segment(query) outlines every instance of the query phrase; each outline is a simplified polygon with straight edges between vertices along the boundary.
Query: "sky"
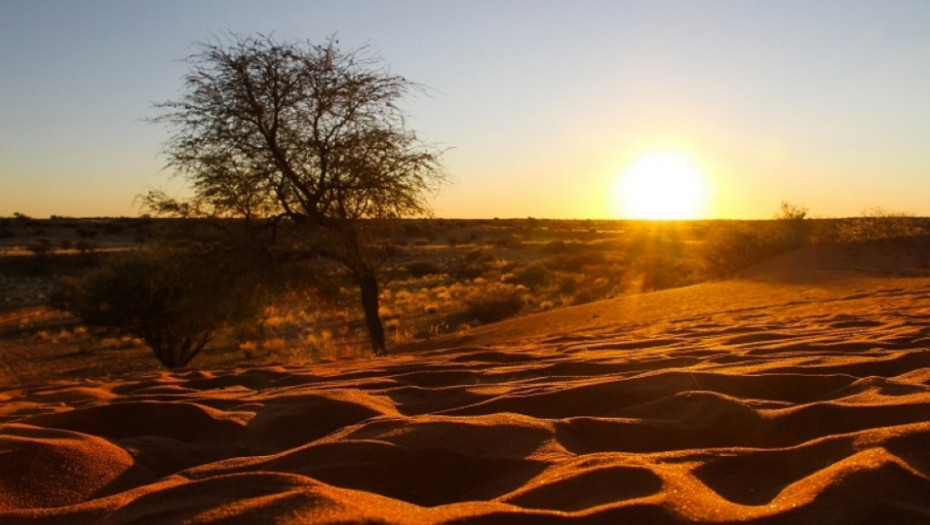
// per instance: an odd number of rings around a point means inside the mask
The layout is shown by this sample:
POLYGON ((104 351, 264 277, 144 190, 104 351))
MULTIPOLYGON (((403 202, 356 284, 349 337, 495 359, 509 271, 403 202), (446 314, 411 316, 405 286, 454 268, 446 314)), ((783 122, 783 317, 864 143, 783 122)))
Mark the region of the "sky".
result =
POLYGON ((443 159, 450 180, 432 200, 436 217, 621 218, 625 213, 616 196, 619 178, 644 155, 666 152, 687 159, 704 181, 699 217, 748 219, 772 217, 782 200, 805 206, 817 217, 855 216, 875 207, 930 217, 930 2, 894 0, 623 1, 619 0, 333 0, 270 1, 208 0, 0 0, 0 216, 135 216, 141 212, 134 197, 156 187, 183 196, 184 181, 172 175, 161 152, 170 130, 147 120, 159 114, 153 104, 180 98, 187 66, 181 59, 195 52, 199 41, 233 32, 321 42, 334 34, 345 49, 368 45, 394 72, 428 88, 402 101, 411 127, 423 140, 446 150, 443 159))

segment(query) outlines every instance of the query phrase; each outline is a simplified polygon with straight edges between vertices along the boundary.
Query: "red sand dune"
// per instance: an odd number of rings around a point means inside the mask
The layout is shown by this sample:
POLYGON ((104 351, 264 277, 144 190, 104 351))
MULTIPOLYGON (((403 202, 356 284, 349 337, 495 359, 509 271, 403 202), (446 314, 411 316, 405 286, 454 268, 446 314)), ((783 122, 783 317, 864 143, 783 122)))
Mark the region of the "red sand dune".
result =
POLYGON ((930 523, 930 291, 925 244, 886 242, 853 249, 815 249, 774 261, 734 280, 580 306, 485 327, 463 337, 432 341, 433 349, 376 359, 311 366, 169 373, 116 380, 60 383, 0 392, 0 524, 22 524, 439 523, 930 523))

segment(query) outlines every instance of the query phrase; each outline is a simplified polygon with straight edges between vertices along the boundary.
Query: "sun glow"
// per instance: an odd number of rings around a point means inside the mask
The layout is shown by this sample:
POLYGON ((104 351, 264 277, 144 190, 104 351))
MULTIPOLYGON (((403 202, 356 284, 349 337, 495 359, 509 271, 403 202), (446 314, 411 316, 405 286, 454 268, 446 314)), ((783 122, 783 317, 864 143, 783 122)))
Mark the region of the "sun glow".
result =
POLYGON ((686 155, 672 151, 654 151, 645 153, 635 159, 621 174, 616 182, 612 196, 615 213, 620 217, 639 219, 691 219, 700 217, 704 210, 706 189, 705 177, 686 155))

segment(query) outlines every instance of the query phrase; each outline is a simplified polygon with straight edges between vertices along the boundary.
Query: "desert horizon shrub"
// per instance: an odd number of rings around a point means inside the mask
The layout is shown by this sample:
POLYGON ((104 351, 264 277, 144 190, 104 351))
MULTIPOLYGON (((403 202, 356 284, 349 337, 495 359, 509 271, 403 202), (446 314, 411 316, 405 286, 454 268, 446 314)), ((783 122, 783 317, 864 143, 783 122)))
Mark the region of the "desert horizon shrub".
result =
POLYGON ((784 250, 784 246, 772 228, 763 228, 759 225, 736 224, 710 233, 704 244, 701 256, 710 275, 726 275, 750 266, 772 256, 784 250))
POLYGON ((578 253, 557 255, 547 259, 542 262, 547 268, 554 271, 571 272, 575 273, 580 272, 586 267, 602 265, 607 262, 608 258, 606 253, 602 251, 591 251, 578 253))
POLYGON ((103 232, 109 235, 113 235, 120 234, 124 232, 124 226, 118 222, 109 221, 103 224, 102 228, 103 232))
POLYGON ((708 231, 700 257, 704 262, 706 274, 719 276, 732 273, 782 253, 802 248, 811 244, 814 238, 813 222, 808 217, 808 208, 783 201, 773 221, 748 222, 744 221, 721 225, 708 231))
POLYGON ((636 261, 627 271, 627 283, 632 286, 627 288, 631 291, 642 292, 655 291, 692 284, 696 281, 694 264, 679 258, 658 255, 636 261))
POLYGON ((34 256, 41 257, 45 256, 52 252, 54 248, 54 246, 51 240, 47 238, 38 238, 28 245, 27 248, 34 256))
POLYGON ((498 246, 496 247, 513 249, 521 247, 524 242, 523 238, 519 234, 513 233, 512 234, 501 237, 487 241, 489 245, 498 246))
POLYGON ((906 236, 923 232, 927 229, 919 227, 919 223, 910 213, 890 211, 880 207, 874 207, 862 211, 860 216, 847 222, 846 239, 857 241, 906 236))
POLYGON ((484 288, 479 289, 466 298, 465 302, 467 307, 465 315, 468 319, 473 319, 483 323, 491 323, 513 317, 523 309, 524 305, 523 295, 525 288, 501 283, 497 283, 484 288))
POLYGON ((420 278, 431 275, 438 275, 446 273, 445 269, 435 262, 426 260, 416 260, 408 263, 404 265, 405 270, 412 276, 416 278, 420 278))
POLYGON ((584 304, 603 299, 608 298, 618 285, 613 280, 605 277, 599 277, 593 280, 581 283, 571 295, 571 300, 572 304, 584 304))
POLYGON ((810 244, 813 231, 813 227, 811 221, 806 219, 809 211, 807 207, 800 205, 795 205, 786 201, 781 201, 779 212, 775 216, 776 223, 778 224, 778 234, 782 237, 781 241, 786 249, 795 249, 803 247, 810 244))
POLYGON ((141 338, 153 351, 157 359, 168 369, 183 367, 199 354, 220 328, 254 318, 258 314, 261 295, 258 290, 243 284, 236 269, 215 255, 198 254, 190 251, 163 250, 159 251, 136 251, 115 257, 102 267, 84 277, 64 280, 56 296, 56 305, 77 315, 86 325, 111 329, 141 338))
POLYGON ((511 278, 510 281, 527 287, 531 289, 537 289, 549 283, 554 277, 552 271, 539 261, 535 261, 524 267, 516 271, 511 278))
POLYGON ((491 251, 485 248, 476 248, 465 253, 456 261, 451 273, 455 277, 461 279, 474 279, 482 276, 493 268, 497 258, 491 251))
POLYGON ((569 274, 567 275, 563 274, 558 277, 557 284, 557 291, 563 295, 572 295, 579 289, 580 279, 574 275, 569 274))
POLYGON ((541 246, 540 250, 542 253, 551 255, 564 253, 568 248, 567 244, 564 240, 558 239, 547 242, 541 246))

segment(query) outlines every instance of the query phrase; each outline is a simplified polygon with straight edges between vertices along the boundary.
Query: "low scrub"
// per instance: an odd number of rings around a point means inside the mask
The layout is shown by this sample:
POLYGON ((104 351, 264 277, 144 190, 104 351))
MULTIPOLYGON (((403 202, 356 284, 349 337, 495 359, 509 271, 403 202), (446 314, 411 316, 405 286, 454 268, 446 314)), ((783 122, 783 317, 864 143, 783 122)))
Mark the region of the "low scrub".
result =
POLYGON ((702 255, 710 274, 725 275, 750 266, 785 250, 783 243, 774 234, 771 228, 767 228, 762 231, 757 227, 749 227, 738 224, 728 228, 714 231, 706 241, 702 255))
POLYGON ((754 223, 738 223, 713 229, 706 241, 702 255, 711 275, 724 275, 745 268, 781 253, 799 249, 812 243, 814 237, 813 222, 807 218, 808 210, 804 207, 783 202, 773 221, 754 223))
POLYGON ((425 260, 420 260, 418 261, 414 261, 407 263, 404 267, 411 276, 415 278, 421 278, 426 276, 443 274, 447 272, 438 264, 434 262, 425 260))
POLYGON ((524 301, 523 296, 526 288, 500 283, 485 288, 477 290, 466 299, 466 317, 476 320, 482 323, 491 323, 512 317, 519 313, 524 307, 524 301))
POLYGON ((553 272, 540 262, 533 262, 515 272, 510 279, 511 282, 533 289, 537 289, 553 280, 553 272))
POLYGON ((244 286, 239 272, 218 257, 184 251, 139 251, 120 256, 85 277, 66 279, 56 295, 56 305, 77 314, 86 325, 115 330, 141 338, 153 351, 160 362, 169 369, 185 366, 203 349, 221 327, 253 318, 258 312, 260 293, 252 286, 244 286))

